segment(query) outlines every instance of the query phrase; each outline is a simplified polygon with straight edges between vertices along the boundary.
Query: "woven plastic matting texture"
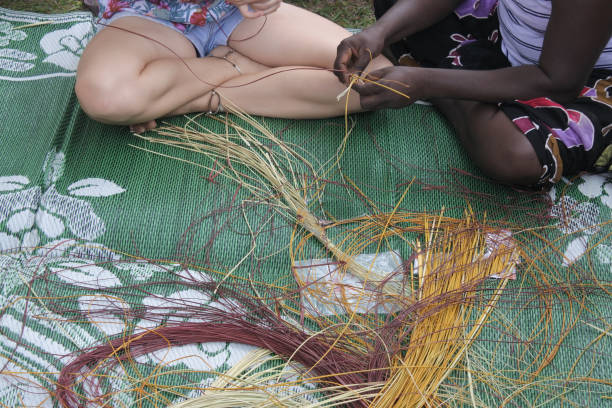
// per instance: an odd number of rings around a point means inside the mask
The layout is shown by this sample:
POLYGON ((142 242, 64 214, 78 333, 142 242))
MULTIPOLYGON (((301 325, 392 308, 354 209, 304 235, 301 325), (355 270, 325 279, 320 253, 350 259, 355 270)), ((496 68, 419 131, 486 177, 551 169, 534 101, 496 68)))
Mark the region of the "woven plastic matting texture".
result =
MULTIPOLYGON (((50 298, 72 297, 74 309, 84 310, 97 288, 124 288, 116 294, 133 308, 179 299, 207 303, 213 300, 177 284, 154 285, 172 275, 177 281, 185 271, 205 267, 226 271, 240 263, 233 273, 247 278, 255 269, 261 280, 294 289, 288 246, 295 225, 267 206, 248 203, 249 194, 237 184, 209 170, 135 149, 140 147, 213 167, 214 162, 199 155, 153 144, 133 136, 126 127, 107 126, 90 120, 80 109, 73 90, 77 60, 94 31, 90 15, 83 13, 46 16, 0 9, 0 251, 0 311, 0 403, 9 406, 53 406, 57 403, 43 390, 52 388, 58 372, 73 353, 129 330, 129 324, 118 317, 99 324, 91 320, 64 322, 54 313, 50 298), (169 261, 164 268, 118 261, 127 254, 169 261), (113 259, 107 264, 88 265, 87 259, 113 259), (124 289, 146 284, 147 291, 124 289)), ((559 251, 554 273, 560 279, 578 280, 561 255, 575 259, 574 267, 589 271, 609 288, 612 272, 611 214, 612 182, 601 175, 563 181, 550 192, 553 210, 539 197, 488 182, 465 155, 445 120, 430 106, 414 105, 410 108, 354 115, 350 118, 352 130, 340 162, 326 176, 327 185, 316 210, 320 217, 343 219, 393 209, 412 182, 400 209, 438 213, 461 217, 468 205, 479 215, 532 227, 560 208, 571 207, 570 215, 547 220, 559 251)), ((612 406, 610 386, 573 383, 569 390, 558 379, 572 370, 572 377, 610 379, 612 344, 609 333, 603 336, 584 322, 609 330, 610 296, 584 297, 588 309, 580 310, 552 307, 549 339, 564 338, 555 359, 535 378, 518 378, 534 348, 527 340, 545 341, 530 332, 542 312, 534 304, 532 312, 507 302, 498 304, 497 325, 484 329, 473 351, 490 356, 491 370, 528 382, 549 382, 546 394, 526 390, 509 397, 508 406, 561 406, 553 394, 558 390, 577 406, 612 406), (515 343, 499 342, 509 334, 522 335, 515 343), (572 319, 580 321, 573 331, 563 332, 572 319), (509 332, 500 334, 499 327, 507 327, 509 332)), ((311 154, 321 163, 333 161, 345 132, 344 119, 291 121, 259 118, 272 131, 311 154)), ((201 355, 219 372, 231 367, 249 349, 225 343, 218 345, 197 345, 172 351, 176 367, 197 366, 199 362, 184 356, 201 355)), ((476 380, 473 392, 488 406, 498 406, 504 402, 476 380)), ((313 258, 326 256, 321 247, 311 242, 307 254, 313 258)), ((222 125, 203 116, 197 122, 222 131, 222 125)), ((510 286, 516 290, 531 284, 520 275, 510 286)), ((398 241, 394 249, 408 259, 410 248, 398 241)), ((137 404, 128 395, 115 406, 137 404)), ((172 118, 169 123, 184 124, 185 118, 172 118)), ((119 378, 115 387, 129 386, 119 378)))

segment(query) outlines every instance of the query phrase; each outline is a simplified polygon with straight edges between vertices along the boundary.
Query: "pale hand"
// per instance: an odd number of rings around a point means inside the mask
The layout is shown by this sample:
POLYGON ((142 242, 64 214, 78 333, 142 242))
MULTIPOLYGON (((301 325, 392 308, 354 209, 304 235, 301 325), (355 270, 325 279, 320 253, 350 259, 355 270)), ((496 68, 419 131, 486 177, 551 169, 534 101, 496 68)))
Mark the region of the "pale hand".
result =
POLYGON ((228 0, 228 3, 237 6, 241 13, 245 18, 257 18, 275 12, 280 6, 283 0, 228 0))

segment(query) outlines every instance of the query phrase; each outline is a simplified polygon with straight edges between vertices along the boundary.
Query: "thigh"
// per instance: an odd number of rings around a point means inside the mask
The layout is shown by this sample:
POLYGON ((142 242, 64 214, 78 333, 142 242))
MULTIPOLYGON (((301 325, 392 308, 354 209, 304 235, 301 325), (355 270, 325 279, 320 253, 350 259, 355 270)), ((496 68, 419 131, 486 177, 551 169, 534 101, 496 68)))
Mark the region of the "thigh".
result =
POLYGON ((123 17, 114 21, 98 33, 87 46, 80 60, 77 76, 88 75, 101 75, 108 76, 111 72, 113 77, 121 79, 122 74, 129 77, 138 75, 149 62, 163 58, 190 58, 196 56, 195 49, 189 40, 181 34, 166 26, 144 18, 136 17, 123 17))
POLYGON ((337 47, 341 40, 349 36, 349 32, 340 26, 324 18, 306 10, 289 4, 283 3, 277 11, 265 17, 254 19, 246 19, 238 25, 231 35, 228 45, 248 57, 262 64, 274 67, 298 65, 331 68, 336 55, 337 47))

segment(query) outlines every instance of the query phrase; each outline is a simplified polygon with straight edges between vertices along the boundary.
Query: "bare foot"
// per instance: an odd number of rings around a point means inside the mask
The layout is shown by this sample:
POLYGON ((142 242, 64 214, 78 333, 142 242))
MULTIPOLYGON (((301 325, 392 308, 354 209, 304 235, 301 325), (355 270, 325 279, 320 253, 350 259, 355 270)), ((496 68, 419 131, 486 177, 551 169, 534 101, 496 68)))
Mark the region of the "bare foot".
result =
POLYGON ((134 133, 143 133, 146 131, 154 129, 157 125, 156 121, 155 120, 151 120, 149 121, 137 124, 130 125, 130 131, 134 133))

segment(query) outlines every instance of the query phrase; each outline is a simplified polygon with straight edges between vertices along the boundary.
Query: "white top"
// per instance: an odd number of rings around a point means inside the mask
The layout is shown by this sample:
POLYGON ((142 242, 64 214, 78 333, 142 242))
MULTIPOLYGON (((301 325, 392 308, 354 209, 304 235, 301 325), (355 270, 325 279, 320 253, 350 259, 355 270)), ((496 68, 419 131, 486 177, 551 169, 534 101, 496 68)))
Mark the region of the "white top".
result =
MULTIPOLYGON (((499 0, 498 7, 498 16, 500 24, 500 31, 502 38, 502 50, 513 66, 538 64, 540 56, 545 33, 550 16, 552 7, 551 0, 499 0)), ((612 36, 594 67, 612 69, 612 36)), ((577 8, 581 2, 576 0, 577 8)))

